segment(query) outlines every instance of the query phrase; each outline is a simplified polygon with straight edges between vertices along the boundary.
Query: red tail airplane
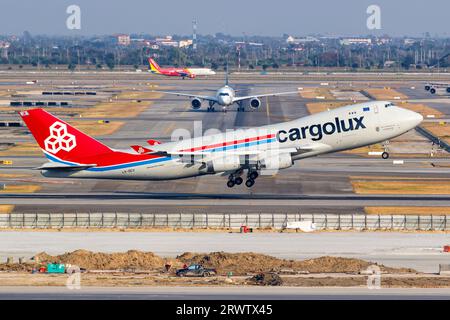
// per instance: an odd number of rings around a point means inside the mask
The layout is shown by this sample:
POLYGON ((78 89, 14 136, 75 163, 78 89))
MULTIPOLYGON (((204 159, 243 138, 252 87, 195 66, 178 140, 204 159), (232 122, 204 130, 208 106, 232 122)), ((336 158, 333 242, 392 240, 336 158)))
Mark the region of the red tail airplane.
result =
POLYGON ((182 77, 184 79, 185 77, 194 78, 199 75, 201 76, 206 75, 214 75, 215 72, 208 68, 178 68, 172 67, 166 68, 162 68, 158 65, 154 59, 150 58, 148 60, 150 67, 150 72, 157 74, 168 76, 182 77))

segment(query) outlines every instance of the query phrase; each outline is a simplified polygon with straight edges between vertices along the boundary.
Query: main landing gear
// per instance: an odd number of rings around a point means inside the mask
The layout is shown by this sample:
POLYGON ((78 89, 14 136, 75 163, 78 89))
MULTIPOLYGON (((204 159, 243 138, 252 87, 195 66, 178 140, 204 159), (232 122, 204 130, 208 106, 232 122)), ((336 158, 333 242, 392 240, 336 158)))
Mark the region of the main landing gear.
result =
POLYGON ((381 156, 382 156, 383 159, 388 159, 389 157, 389 153, 385 151, 384 151, 381 156))
POLYGON ((211 106, 207 108, 207 112, 214 112, 215 110, 216 109, 212 106, 211 106))
MULTIPOLYGON (((241 185, 243 182, 243 178, 240 176, 236 176, 233 174, 232 173, 229 177, 227 184, 228 187, 231 188, 235 186, 236 185, 241 185)), ((258 172, 256 171, 250 171, 247 176, 247 180, 246 180, 245 184, 248 188, 252 187, 255 183, 256 178, 259 176, 258 172)))

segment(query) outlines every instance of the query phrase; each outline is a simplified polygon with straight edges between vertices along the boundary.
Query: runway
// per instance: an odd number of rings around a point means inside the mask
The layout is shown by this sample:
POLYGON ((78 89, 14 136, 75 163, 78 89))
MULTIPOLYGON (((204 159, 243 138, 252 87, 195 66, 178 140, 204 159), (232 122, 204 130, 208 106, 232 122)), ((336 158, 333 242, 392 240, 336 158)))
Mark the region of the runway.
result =
MULTIPOLYGON (((369 300, 398 300, 402 299, 421 300, 450 300, 450 289, 418 289, 384 288, 380 289, 328 287, 322 288, 280 287, 241 287, 236 287, 82 287, 78 290, 70 290, 64 287, 0 287, 0 300, 15 300, 19 299, 42 300, 167 300, 283 300, 356 300, 360 299, 369 300)), ((201 302, 194 304, 200 306, 201 302)))
MULTIPOLYGON (((291 213, 352 213, 363 212, 359 209, 368 206, 441 206, 446 207, 450 206, 450 196, 442 195, 374 195, 318 194, 305 195, 281 194, 228 194, 168 193, 122 192, 100 193, 93 192, 89 193, 72 193, 68 194, 58 193, 8 194, 0 194, 0 201, 4 204, 11 204, 23 206, 33 206, 42 209, 51 202, 53 208, 57 207, 64 208, 66 213, 70 207, 77 212, 105 212, 176 213, 180 212, 187 213, 272 213, 280 214, 291 213)), ((35 209, 30 212, 42 212, 41 210, 35 209)), ((52 213, 60 213, 53 209, 52 213)))

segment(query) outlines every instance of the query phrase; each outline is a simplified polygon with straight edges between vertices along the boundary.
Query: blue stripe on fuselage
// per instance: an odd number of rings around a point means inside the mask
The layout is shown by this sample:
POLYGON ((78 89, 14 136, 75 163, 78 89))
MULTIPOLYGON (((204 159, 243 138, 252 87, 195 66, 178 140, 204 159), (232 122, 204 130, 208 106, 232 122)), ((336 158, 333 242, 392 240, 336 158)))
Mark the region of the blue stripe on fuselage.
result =
MULTIPOLYGON (((132 167, 162 162, 172 160, 172 157, 162 157, 158 158, 134 162, 126 163, 115 165, 100 167, 93 167, 84 170, 96 172, 107 171, 132 167)), ((217 152, 240 148, 244 147, 248 147, 261 144, 265 144, 275 142, 276 140, 274 137, 269 139, 256 141, 254 142, 247 142, 239 144, 223 147, 219 147, 212 149, 206 151, 208 152, 203 152, 206 154, 212 152, 217 152)), ((71 162, 64 161, 45 153, 46 157, 50 160, 56 162, 68 165, 79 165, 79 164, 71 162)))

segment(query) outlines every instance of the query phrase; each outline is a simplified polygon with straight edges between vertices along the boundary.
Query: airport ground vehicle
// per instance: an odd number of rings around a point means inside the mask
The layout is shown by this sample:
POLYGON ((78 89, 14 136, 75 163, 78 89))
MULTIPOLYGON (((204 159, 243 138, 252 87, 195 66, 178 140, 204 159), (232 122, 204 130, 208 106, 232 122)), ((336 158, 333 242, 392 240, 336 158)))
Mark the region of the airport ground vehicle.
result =
POLYGON ((203 267, 202 265, 194 264, 187 267, 188 268, 183 268, 176 271, 176 275, 182 277, 187 276, 208 277, 214 275, 218 274, 217 273, 215 269, 207 268, 203 267))
POLYGON ((117 150, 109 147, 73 127, 42 109, 32 109, 20 112, 21 117, 35 138, 41 149, 49 161, 38 168, 44 176, 58 178, 81 178, 139 180, 155 180, 178 179, 210 174, 218 174, 228 177, 227 187, 243 184, 243 176, 246 170, 246 187, 252 187, 260 174, 275 175, 279 170, 289 168, 299 159, 355 148, 385 141, 400 135, 416 127, 423 119, 420 114, 397 106, 387 101, 373 101, 343 107, 307 116, 291 121, 246 129, 232 130, 226 132, 151 145, 148 150, 141 153, 131 150, 117 150))

